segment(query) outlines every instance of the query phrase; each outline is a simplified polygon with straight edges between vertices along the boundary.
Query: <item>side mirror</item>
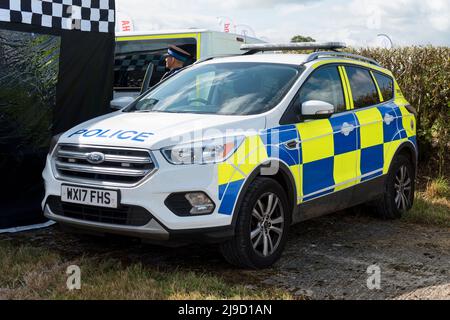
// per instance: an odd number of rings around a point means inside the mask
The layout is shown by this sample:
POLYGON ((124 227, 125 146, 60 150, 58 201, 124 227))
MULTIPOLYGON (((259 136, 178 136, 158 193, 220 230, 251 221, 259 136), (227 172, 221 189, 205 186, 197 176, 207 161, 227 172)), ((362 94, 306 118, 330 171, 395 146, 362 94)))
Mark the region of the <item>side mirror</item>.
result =
POLYGON ((121 98, 117 98, 111 101, 110 104, 111 109, 116 110, 120 110, 124 108, 130 104, 135 100, 133 97, 119 97, 121 98))
POLYGON ((335 109, 333 105, 329 103, 323 101, 315 100, 311 100, 304 102, 301 106, 301 113, 303 116, 315 118, 325 118, 330 116, 334 113, 335 109))

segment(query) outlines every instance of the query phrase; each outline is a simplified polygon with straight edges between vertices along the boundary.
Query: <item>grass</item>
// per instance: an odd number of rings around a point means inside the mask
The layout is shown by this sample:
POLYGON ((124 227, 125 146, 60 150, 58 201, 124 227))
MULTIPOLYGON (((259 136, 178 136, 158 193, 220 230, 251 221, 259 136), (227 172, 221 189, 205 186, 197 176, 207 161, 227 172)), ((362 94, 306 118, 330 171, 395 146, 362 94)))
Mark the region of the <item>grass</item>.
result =
MULTIPOLYGON (((241 274, 239 270, 232 270, 228 273, 221 274, 207 271, 182 268, 165 267, 156 263, 146 263, 139 259, 124 259, 106 254, 87 253, 83 250, 75 254, 56 249, 50 244, 35 243, 26 238, 26 241, 0 241, 0 299, 145 299, 168 300, 247 299, 256 300, 297 299, 286 290, 258 285, 247 285, 253 281, 242 281, 247 276, 233 277, 228 275, 241 274), (66 270, 69 265, 78 265, 81 269, 81 290, 69 291, 66 286, 67 277, 66 270)), ((413 209, 404 216, 403 220, 407 222, 450 228, 450 189, 448 179, 434 179, 416 193, 416 200, 413 209)))
POLYGON ((404 215, 403 220, 411 222, 429 225, 433 225, 450 228, 450 188, 448 180, 444 178, 437 178, 427 183, 425 190, 416 192, 415 204, 411 211, 404 215))
POLYGON ((236 299, 264 300, 269 299, 294 299, 291 295, 278 289, 267 288, 231 283, 218 276, 202 272, 175 270, 163 270, 153 266, 147 266, 140 263, 134 263, 127 265, 116 259, 81 256, 72 260, 66 260, 56 253, 45 248, 38 248, 27 245, 13 246, 4 242, 0 242, 0 299, 145 299, 168 300, 175 299, 179 300, 236 299), (78 265, 81 269, 81 290, 69 291, 66 286, 67 277, 66 270, 69 265, 78 265))

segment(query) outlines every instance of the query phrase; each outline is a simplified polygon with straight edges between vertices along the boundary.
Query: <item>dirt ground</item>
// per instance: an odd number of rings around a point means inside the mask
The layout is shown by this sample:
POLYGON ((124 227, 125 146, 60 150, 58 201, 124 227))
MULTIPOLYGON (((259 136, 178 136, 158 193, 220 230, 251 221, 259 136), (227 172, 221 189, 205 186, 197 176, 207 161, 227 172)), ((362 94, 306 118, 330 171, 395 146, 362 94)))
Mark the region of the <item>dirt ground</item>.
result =
POLYGON ((214 246, 191 246, 180 248, 168 248, 145 244, 125 239, 76 236, 63 233, 55 226, 42 230, 10 235, 0 235, 0 241, 6 241, 14 245, 24 244, 56 251, 68 259, 73 259, 83 255, 119 259, 125 263, 141 262, 145 265, 157 266, 163 270, 178 270, 182 269, 212 273, 221 277, 230 283, 244 283, 249 287, 281 288, 299 299, 450 299, 450 230, 446 228, 417 225, 401 221, 382 221, 372 217, 348 212, 344 212, 301 223, 291 228, 291 236, 281 260, 271 269, 260 271, 242 271, 227 265, 214 246), (369 290, 367 286, 368 273, 367 268, 372 265, 377 265, 380 269, 380 289, 369 290))

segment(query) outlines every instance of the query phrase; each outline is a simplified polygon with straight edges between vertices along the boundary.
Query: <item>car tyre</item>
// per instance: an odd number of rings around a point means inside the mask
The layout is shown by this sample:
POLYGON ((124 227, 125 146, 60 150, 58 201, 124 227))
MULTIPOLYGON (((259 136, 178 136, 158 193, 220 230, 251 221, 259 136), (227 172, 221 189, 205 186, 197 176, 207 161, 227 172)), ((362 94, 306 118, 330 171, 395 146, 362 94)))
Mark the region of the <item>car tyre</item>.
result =
POLYGON ((260 269, 272 266, 280 257, 285 246, 292 217, 292 213, 289 206, 285 191, 279 183, 273 179, 262 177, 258 177, 251 183, 237 212, 237 217, 235 233, 234 237, 221 245, 221 251, 225 259, 230 263, 239 267, 253 269, 260 269))
POLYGON ((414 200, 415 182, 415 171, 413 165, 408 157, 402 154, 401 154, 395 158, 388 173, 383 196, 380 200, 374 202, 377 215, 384 219, 397 219, 401 218, 403 214, 412 208, 414 200))

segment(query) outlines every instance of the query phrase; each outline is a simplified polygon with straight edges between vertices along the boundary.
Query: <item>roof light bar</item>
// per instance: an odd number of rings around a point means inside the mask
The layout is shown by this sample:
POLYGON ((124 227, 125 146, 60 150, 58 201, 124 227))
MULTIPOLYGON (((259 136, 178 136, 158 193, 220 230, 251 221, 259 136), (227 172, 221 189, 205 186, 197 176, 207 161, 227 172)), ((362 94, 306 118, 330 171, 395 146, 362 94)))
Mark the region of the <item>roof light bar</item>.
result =
POLYGON ((307 42, 301 42, 303 43, 298 43, 276 44, 272 43, 250 44, 245 44, 241 46, 241 50, 249 51, 248 54, 252 54, 257 52, 272 51, 295 50, 335 50, 345 48, 347 47, 345 43, 339 42, 327 42, 323 43, 307 42))
POLYGON ((308 56, 305 62, 306 63, 322 58, 328 58, 337 57, 358 60, 378 66, 381 65, 373 59, 345 52, 339 52, 334 50, 346 48, 346 44, 342 42, 327 42, 323 43, 307 42, 303 42, 301 43, 275 44, 273 43, 251 44, 245 44, 241 46, 241 50, 248 51, 242 55, 251 55, 259 52, 272 51, 301 50, 312 50, 316 51, 308 56), (322 50, 332 50, 330 51, 320 51, 322 50))

